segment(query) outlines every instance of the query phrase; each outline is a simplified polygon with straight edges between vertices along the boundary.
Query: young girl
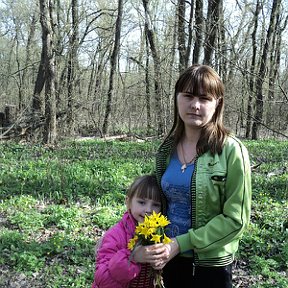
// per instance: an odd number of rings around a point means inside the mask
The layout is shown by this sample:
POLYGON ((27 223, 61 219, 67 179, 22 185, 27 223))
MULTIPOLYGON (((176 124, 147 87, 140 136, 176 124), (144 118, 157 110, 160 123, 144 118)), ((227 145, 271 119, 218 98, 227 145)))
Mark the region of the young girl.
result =
POLYGON ((139 222, 143 222, 145 215, 151 215, 154 210, 158 214, 161 209, 160 194, 159 187, 155 176, 149 175, 145 175, 137 178, 131 185, 127 192, 126 201, 127 210, 120 221, 105 233, 96 256, 96 270, 94 276, 94 281, 91 288, 110 288, 135 287, 148 288, 153 287, 153 273, 151 265, 147 262, 153 263, 153 260, 143 254, 143 246, 137 247, 132 253, 127 247, 129 241, 134 235, 136 226, 139 222))

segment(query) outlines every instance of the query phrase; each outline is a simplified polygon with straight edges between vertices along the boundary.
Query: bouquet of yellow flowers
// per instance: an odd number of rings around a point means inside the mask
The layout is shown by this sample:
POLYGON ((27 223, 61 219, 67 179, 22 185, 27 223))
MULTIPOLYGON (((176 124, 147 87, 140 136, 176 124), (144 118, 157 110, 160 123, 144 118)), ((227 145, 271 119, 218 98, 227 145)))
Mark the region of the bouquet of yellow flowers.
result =
MULTIPOLYGON (((152 215, 145 215, 144 222, 140 223, 136 226, 135 233, 134 237, 129 241, 128 245, 128 249, 133 250, 136 246, 141 245, 149 245, 158 243, 162 243, 166 244, 172 241, 170 238, 166 236, 165 232, 165 228, 170 222, 167 217, 161 214, 161 212, 157 214, 154 210, 152 215)), ((162 277, 161 275, 162 271, 160 270, 155 270, 154 287, 164 288, 162 277)))

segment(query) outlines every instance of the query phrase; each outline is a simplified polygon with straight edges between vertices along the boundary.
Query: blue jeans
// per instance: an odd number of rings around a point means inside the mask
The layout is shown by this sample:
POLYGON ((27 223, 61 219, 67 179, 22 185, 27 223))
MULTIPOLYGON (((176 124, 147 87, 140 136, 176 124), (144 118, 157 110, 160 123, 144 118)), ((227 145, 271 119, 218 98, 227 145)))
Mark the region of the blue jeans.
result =
POLYGON ((232 288, 232 264, 226 266, 216 267, 207 267, 193 266, 192 258, 188 258, 177 256, 166 264, 163 270, 163 276, 165 288, 183 288, 189 287, 194 288, 201 288, 205 287, 214 288, 232 288))

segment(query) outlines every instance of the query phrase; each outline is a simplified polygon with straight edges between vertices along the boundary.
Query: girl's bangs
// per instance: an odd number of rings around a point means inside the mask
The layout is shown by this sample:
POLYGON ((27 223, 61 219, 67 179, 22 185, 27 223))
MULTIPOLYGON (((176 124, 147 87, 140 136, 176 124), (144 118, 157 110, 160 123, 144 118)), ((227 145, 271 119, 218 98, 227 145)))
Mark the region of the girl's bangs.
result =
POLYGON ((144 199, 150 199, 154 201, 159 202, 161 201, 159 190, 154 188, 155 187, 138 187, 141 188, 137 190, 137 197, 144 199))

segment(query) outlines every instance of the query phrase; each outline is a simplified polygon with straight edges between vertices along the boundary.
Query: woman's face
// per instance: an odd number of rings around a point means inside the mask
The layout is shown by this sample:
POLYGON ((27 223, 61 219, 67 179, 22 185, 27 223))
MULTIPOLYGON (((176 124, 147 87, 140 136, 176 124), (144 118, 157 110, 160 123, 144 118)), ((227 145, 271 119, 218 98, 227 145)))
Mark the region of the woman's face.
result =
POLYGON ((188 92, 179 92, 177 96, 177 102, 178 112, 180 117, 183 121, 186 127, 197 128, 201 128, 211 121, 216 109, 218 101, 211 95, 206 94, 202 91, 200 91, 199 95, 194 95, 188 92))

